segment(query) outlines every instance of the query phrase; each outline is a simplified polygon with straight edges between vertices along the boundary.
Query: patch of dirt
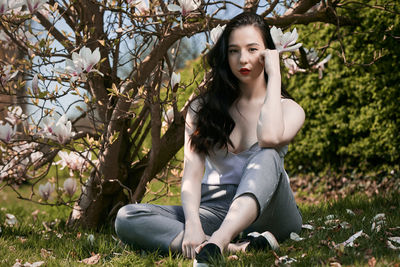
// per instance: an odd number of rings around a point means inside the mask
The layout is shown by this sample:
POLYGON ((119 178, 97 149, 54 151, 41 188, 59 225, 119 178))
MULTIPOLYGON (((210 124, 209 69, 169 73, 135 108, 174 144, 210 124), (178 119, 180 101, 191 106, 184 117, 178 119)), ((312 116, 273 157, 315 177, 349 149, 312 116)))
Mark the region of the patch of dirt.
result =
POLYGON ((365 194, 370 197, 375 195, 396 192, 400 193, 400 177, 393 175, 371 175, 367 176, 355 175, 342 175, 329 173, 331 174, 318 175, 301 174, 290 178, 291 187, 295 195, 296 201, 300 203, 308 203, 317 204, 322 201, 331 200, 336 200, 357 193, 365 194))

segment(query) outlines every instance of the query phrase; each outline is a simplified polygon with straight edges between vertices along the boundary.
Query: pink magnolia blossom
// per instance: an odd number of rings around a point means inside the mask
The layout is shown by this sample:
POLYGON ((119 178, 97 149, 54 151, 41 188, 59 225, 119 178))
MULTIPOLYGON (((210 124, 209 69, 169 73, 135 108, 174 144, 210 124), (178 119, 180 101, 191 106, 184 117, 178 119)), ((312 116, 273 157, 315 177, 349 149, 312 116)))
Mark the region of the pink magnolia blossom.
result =
POLYGON ((11 107, 8 107, 7 117, 4 119, 7 121, 12 125, 16 125, 20 120, 23 120, 27 118, 27 116, 26 115, 22 113, 22 108, 19 106, 13 106, 15 107, 9 106, 11 107))
POLYGON ((273 26, 270 31, 273 40, 277 50, 281 53, 284 52, 291 52, 296 50, 300 47, 303 45, 300 43, 296 44, 296 42, 298 38, 298 36, 296 28, 291 32, 290 31, 283 34, 282 30, 273 26))
POLYGON ((59 161, 55 162, 56 165, 60 165, 62 167, 59 169, 65 169, 63 168, 68 167, 70 171, 70 175, 72 176, 73 175, 73 171, 77 171, 81 173, 87 169, 87 162, 91 160, 91 152, 89 151, 84 152, 80 154, 76 152, 73 151, 69 153, 64 151, 60 151, 59 150, 58 155, 61 159, 59 161))
POLYGON ((86 73, 92 72, 96 72, 103 76, 103 74, 92 67, 100 61, 101 56, 98 47, 93 52, 88 48, 84 46, 80 49, 79 54, 75 52, 72 53, 71 59, 65 59, 65 69, 55 69, 55 71, 68 75, 72 76, 71 81, 75 81, 80 78, 84 81, 86 81, 86 73))
POLYGON ((46 117, 43 119, 44 129, 46 136, 57 141, 61 144, 66 144, 75 134, 72 130, 72 126, 71 121, 68 120, 65 114, 59 119, 56 123, 53 117, 46 117))
POLYGON ((330 54, 321 61, 315 65, 314 64, 313 68, 318 69, 319 75, 319 79, 322 79, 323 75, 323 71, 325 70, 325 65, 331 58, 331 54, 330 54))
POLYGON ((76 191, 77 187, 77 184, 76 179, 72 178, 69 178, 65 180, 63 186, 66 193, 69 197, 72 197, 76 191))
POLYGON ((31 14, 35 13, 38 10, 48 1, 46 0, 24 0, 24 5, 25 3, 27 7, 31 14))
POLYGON ((2 86, 5 86, 7 82, 15 78, 18 73, 18 71, 11 73, 11 65, 9 65, 2 69, 2 71, 0 73, 0 82, 2 86))
POLYGON ((14 136, 16 132, 16 126, 15 124, 13 128, 10 124, 6 123, 7 124, 0 124, 0 140, 4 141, 5 143, 9 143, 12 139, 14 136))
POLYGON ((183 17, 187 16, 189 13, 197 9, 201 5, 201 1, 199 0, 178 0, 179 4, 179 6, 175 4, 170 4, 167 6, 168 10, 173 12, 178 11, 182 14, 183 17))
POLYGON ((284 58, 284 64, 288 69, 288 74, 293 75, 298 72, 306 72, 306 70, 299 67, 295 61, 296 60, 294 60, 290 58, 286 58, 285 60, 284 58))
POLYGON ((9 9, 9 7, 8 0, 0 0, 0 15, 5 14, 9 9))
POLYGON ((47 201, 52 193, 55 189, 55 185, 48 182, 44 185, 39 185, 39 187, 38 192, 40 196, 43 200, 47 201))

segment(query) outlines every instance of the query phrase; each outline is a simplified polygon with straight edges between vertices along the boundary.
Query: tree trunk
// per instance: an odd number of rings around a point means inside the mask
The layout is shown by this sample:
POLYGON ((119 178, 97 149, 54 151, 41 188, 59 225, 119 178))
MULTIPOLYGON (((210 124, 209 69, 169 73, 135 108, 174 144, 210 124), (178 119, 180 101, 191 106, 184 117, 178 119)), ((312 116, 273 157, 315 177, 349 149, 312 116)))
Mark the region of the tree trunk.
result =
MULTIPOLYGON (((130 202, 139 202, 142 198, 145 191, 145 186, 156 174, 162 170, 183 145, 184 135, 184 115, 187 111, 185 110, 176 118, 167 131, 160 140, 160 152, 155 155, 155 160, 153 164, 148 164, 150 151, 140 162, 129 168, 130 163, 123 162, 124 156, 121 161, 116 162, 117 166, 110 166, 109 162, 103 162, 108 168, 117 169, 118 175, 114 175, 114 179, 107 179, 101 178, 93 171, 70 215, 67 224, 70 227, 80 226, 86 228, 96 229, 108 222, 112 222, 119 208, 130 202), (122 189, 126 189, 131 192, 128 197, 122 189), (150 175, 143 176, 144 173, 148 173, 150 175)), ((127 145, 122 141, 119 145, 127 150, 127 145)))

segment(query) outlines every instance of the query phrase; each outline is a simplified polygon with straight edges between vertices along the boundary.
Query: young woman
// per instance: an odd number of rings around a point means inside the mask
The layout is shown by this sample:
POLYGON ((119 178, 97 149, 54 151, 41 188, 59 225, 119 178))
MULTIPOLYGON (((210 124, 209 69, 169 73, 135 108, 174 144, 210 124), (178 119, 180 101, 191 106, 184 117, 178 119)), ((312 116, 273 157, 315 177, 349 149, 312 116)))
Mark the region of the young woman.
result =
POLYGON ((130 204, 120 209, 115 224, 116 232, 123 242, 136 245, 146 249, 156 249, 182 252, 185 256, 206 263, 226 251, 279 248, 278 242, 288 238, 291 232, 300 232, 302 220, 291 190, 288 177, 283 167, 283 159, 287 151, 287 145, 295 136, 303 124, 305 117, 304 111, 281 87, 279 56, 271 37, 269 27, 260 16, 252 13, 242 13, 231 20, 215 45, 206 57, 212 69, 212 77, 207 91, 200 95, 191 105, 186 118, 184 153, 184 171, 181 190, 182 206, 165 206, 146 204, 130 204), (230 243, 241 233, 245 234, 252 233, 242 243, 230 243))

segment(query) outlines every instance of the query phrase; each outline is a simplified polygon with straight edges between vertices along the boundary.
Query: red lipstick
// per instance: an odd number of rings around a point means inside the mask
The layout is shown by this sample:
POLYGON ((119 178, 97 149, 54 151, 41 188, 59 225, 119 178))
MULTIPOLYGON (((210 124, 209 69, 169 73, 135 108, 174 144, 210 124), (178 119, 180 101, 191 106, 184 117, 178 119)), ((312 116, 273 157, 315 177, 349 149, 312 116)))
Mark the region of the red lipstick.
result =
POLYGON ((246 68, 242 68, 238 71, 243 75, 248 75, 250 72, 250 70, 246 68))

